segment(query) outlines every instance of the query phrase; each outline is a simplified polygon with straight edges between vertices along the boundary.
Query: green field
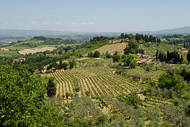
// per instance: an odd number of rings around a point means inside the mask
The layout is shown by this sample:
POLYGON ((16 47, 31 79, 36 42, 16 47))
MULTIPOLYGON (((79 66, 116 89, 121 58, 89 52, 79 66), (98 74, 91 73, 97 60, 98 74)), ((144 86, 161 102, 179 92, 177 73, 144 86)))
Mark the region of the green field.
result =
POLYGON ((18 57, 22 55, 20 55, 15 51, 1 51, 0 49, 0 56, 3 57, 13 57, 11 56, 18 57))

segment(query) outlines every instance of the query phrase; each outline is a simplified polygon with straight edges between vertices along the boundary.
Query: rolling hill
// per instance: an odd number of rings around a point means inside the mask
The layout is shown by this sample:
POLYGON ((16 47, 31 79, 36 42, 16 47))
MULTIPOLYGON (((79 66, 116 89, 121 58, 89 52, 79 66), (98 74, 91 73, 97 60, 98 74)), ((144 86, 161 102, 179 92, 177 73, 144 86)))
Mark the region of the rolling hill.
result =
POLYGON ((185 26, 187 27, 183 27, 172 29, 168 29, 157 31, 149 31, 141 32, 139 33, 148 34, 190 34, 190 26, 185 26))

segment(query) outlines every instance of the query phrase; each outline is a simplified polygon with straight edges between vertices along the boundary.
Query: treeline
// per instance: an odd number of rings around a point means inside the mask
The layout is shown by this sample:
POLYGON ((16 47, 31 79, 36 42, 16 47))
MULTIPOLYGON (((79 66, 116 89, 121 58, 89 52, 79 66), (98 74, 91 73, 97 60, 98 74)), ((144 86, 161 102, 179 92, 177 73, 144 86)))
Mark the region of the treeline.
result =
POLYGON ((160 43, 162 41, 160 39, 151 35, 136 34, 135 35, 131 34, 127 34, 121 33, 120 37, 122 38, 120 39, 130 39, 135 38, 138 42, 142 41, 149 42, 156 42, 160 43))
POLYGON ((54 45, 69 44, 78 44, 82 43, 78 40, 74 40, 70 39, 71 40, 65 40, 58 38, 48 38, 41 36, 38 36, 34 37, 30 40, 33 41, 44 41, 40 43, 30 42, 26 43, 24 40, 22 41, 19 40, 19 41, 11 43, 10 46, 12 45, 19 44, 19 46, 25 46, 32 47, 30 48, 36 47, 40 45, 54 45))
POLYGON ((180 63, 180 65, 183 61, 184 60, 182 55, 181 55, 176 51, 171 52, 167 51, 167 53, 160 51, 157 50, 156 53, 156 59, 158 59, 162 62, 166 61, 164 62, 175 64, 180 63))
POLYGON ((139 49, 139 44, 135 38, 133 38, 129 40, 128 45, 124 50, 124 53, 127 54, 132 53, 130 54, 142 53, 143 55, 144 51, 143 49, 139 49))
POLYGON ((189 50, 190 48, 190 43, 186 43, 185 41, 184 45, 184 49, 185 48, 189 50))

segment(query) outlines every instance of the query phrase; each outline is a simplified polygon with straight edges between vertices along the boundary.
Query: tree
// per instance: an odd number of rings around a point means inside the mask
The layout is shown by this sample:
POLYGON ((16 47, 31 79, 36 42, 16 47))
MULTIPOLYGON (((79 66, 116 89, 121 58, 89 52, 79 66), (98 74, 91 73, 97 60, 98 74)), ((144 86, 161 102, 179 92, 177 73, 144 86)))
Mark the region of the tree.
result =
POLYGON ((88 53, 88 57, 94 57, 94 53, 93 52, 89 52, 91 53, 88 53))
POLYGON ((38 68, 39 72, 42 73, 42 71, 44 68, 42 64, 40 64, 38 68))
POLYGON ((100 57, 100 52, 99 51, 95 51, 94 53, 94 57, 100 57))
POLYGON ((60 59, 59 62, 59 69, 62 69, 62 59, 60 59))
POLYGON ((187 55, 187 59, 189 63, 190 61, 190 50, 187 55))
POLYGON ((158 86, 163 89, 165 88, 169 89, 174 88, 176 90, 180 90, 184 88, 185 88, 186 84, 185 82, 184 84, 184 80, 183 77, 173 72, 168 72, 168 73, 161 76, 160 75, 158 86))
POLYGON ((123 39, 125 38, 125 34, 123 33, 122 32, 120 36, 122 40, 123 39))
POLYGON ((62 64, 62 68, 65 70, 67 70, 67 68, 69 64, 70 63, 65 62, 62 64))
POLYGON ((130 54, 134 54, 138 52, 139 44, 138 44, 136 39, 134 38, 132 39, 130 39, 130 40, 127 47, 124 49, 124 53, 127 54, 132 53, 130 54))
POLYGON ((0 119, 0 127, 9 126, 60 126, 61 121, 57 121, 59 115, 58 114, 57 110, 54 109, 50 107, 47 107, 43 101, 46 93, 46 84, 43 83, 39 77, 28 72, 26 66, 22 66, 19 70, 15 70, 10 66, 0 65, 0 119))
POLYGON ((114 63, 115 62, 119 62, 120 58, 120 54, 119 56, 118 52, 115 52, 112 57, 114 63))
POLYGON ((79 80, 76 78, 74 80, 74 84, 76 92, 79 92, 80 90, 79 80))
POLYGON ((139 57, 134 54, 128 54, 130 55, 125 55, 122 61, 123 61, 126 66, 130 66, 131 68, 135 68, 137 66, 137 62, 139 59, 139 57))
POLYGON ((108 58, 108 59, 112 57, 111 53, 110 55, 108 51, 107 50, 106 54, 106 58, 108 58))
POLYGON ((66 98, 68 99, 70 95, 70 93, 66 92, 66 98))
POLYGON ((76 58, 73 56, 71 56, 68 61, 70 66, 70 69, 74 68, 75 66, 76 68, 76 58))
POLYGON ((47 89, 47 93, 48 97, 52 97, 56 95, 56 83, 55 83, 53 78, 51 78, 53 77, 49 78, 47 89))

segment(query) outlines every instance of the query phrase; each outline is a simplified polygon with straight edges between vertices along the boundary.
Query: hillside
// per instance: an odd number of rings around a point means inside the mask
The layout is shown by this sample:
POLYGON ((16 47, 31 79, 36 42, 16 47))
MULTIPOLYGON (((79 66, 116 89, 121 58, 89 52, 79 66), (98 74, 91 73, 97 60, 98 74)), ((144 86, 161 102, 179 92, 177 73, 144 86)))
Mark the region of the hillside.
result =
MULTIPOLYGON (((44 118, 44 113, 52 115, 51 120, 60 121, 60 123, 50 122, 56 125, 81 126, 91 127, 114 126, 121 125, 121 127, 130 126, 135 126, 140 123, 140 127, 156 125, 165 126, 166 121, 174 126, 176 122, 169 119, 171 116, 175 117, 182 111, 181 117, 189 121, 189 117, 183 114, 187 111, 186 107, 177 106, 185 103, 185 105, 190 103, 180 102, 189 98, 189 84, 185 81, 189 79, 189 71, 185 69, 190 66, 185 64, 188 60, 185 61, 186 55, 177 50, 177 46, 164 43, 158 38, 151 35, 146 35, 136 34, 134 35, 121 33, 121 36, 114 37, 98 36, 94 37, 87 42, 80 45, 72 46, 64 46, 67 41, 57 38, 55 39, 43 37, 35 37, 29 40, 21 41, 13 44, 6 48, 0 48, 6 52, 10 52, 19 48, 21 52, 26 53, 38 50, 44 53, 38 53, 22 56, 22 59, 11 59, 3 58, 0 61, 0 75, 3 75, 1 88, 5 91, 9 91, 11 102, 14 102, 11 97, 16 98, 18 107, 14 106, 15 110, 20 106, 22 110, 23 103, 31 105, 36 109, 40 106, 35 103, 40 103, 45 109, 36 110, 40 117, 44 118), (43 46, 57 46, 58 48, 52 51, 47 52, 43 52, 43 46), (136 63, 140 60, 147 60, 151 60, 150 63, 136 63), (180 108, 179 112, 172 109, 177 107, 180 108), (86 53, 94 55, 84 57, 86 53), (29 98, 34 101, 23 101, 29 98), (10 83, 9 89, 7 90, 7 83, 10 83), (181 54, 185 55, 182 58, 181 54), (100 51, 95 55, 93 54, 100 51), (114 53, 116 51, 119 53, 114 53)), ((24 108, 28 112, 34 112, 24 108)), ((5 105, 8 104, 6 100, 5 105)), ((3 94, 6 98, 7 96, 3 94)))
POLYGON ((116 51, 117 52, 120 54, 124 54, 124 49, 126 48, 127 44, 128 43, 119 43, 115 44, 107 45, 101 47, 97 49, 96 50, 100 52, 102 54, 106 54, 107 52, 113 55, 116 51))

